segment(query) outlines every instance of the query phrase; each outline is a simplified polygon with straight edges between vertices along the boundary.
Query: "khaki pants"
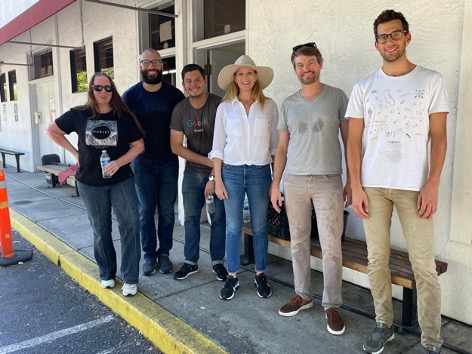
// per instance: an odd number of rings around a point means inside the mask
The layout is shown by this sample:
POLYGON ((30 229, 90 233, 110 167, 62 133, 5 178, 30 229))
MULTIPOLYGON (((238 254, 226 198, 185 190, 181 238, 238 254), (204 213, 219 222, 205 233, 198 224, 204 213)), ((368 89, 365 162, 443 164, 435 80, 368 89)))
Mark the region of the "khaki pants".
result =
POLYGON ((394 204, 399 216, 417 286, 418 318, 422 334, 421 341, 424 346, 434 346, 439 347, 443 344, 440 336, 441 318, 441 295, 435 263, 433 221, 418 217, 417 200, 419 192, 413 191, 379 188, 364 188, 369 204, 369 218, 363 221, 368 251, 368 272, 374 303, 377 321, 391 326, 393 322, 392 289, 389 265, 390 251, 390 231, 392 212, 394 204))
POLYGON ((294 277, 295 292, 302 297, 307 300, 312 298, 311 286, 310 249, 310 244, 312 205, 314 206, 317 218, 319 239, 323 254, 323 269, 324 287, 322 304, 325 309, 332 307, 340 307, 342 303, 341 289, 342 283, 342 259, 341 238, 343 227, 343 191, 341 175, 315 175, 303 176, 284 173, 284 186, 285 206, 289 223, 291 239, 291 248, 294 277))

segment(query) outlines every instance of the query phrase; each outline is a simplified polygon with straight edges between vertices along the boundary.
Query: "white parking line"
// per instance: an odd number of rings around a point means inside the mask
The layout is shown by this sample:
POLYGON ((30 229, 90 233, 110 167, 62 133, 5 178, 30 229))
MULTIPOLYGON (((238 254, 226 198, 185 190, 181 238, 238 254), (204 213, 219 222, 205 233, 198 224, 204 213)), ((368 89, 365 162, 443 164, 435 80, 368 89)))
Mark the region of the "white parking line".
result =
POLYGON ((33 347, 62 337, 89 329, 103 324, 112 321, 114 318, 113 314, 100 319, 92 321, 72 327, 62 330, 51 333, 44 336, 39 337, 19 343, 0 348, 0 354, 12 353, 19 350, 33 347))

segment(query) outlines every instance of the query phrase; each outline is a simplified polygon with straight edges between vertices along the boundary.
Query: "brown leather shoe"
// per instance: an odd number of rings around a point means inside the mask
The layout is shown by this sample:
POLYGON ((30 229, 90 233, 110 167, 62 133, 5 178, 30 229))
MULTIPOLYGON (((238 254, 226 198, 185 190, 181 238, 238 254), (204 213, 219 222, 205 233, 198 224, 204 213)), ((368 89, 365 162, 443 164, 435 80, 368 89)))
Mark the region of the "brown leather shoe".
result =
POLYGON ((279 313, 282 316, 293 316, 297 314, 301 310, 307 309, 312 307, 313 305, 313 301, 311 300, 307 300, 303 299, 300 295, 297 294, 289 300, 289 302, 284 305, 280 308, 279 313))
POLYGON ((334 335, 340 335, 344 333, 345 329, 345 325, 343 320, 339 312, 339 308, 331 307, 326 310, 327 328, 328 332, 334 335))

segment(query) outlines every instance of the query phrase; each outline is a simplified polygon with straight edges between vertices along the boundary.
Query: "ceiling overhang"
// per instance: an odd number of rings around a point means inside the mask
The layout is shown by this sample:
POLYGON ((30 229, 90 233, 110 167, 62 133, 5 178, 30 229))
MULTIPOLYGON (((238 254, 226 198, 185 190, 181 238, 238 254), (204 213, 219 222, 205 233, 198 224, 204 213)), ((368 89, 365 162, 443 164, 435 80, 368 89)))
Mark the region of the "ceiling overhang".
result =
POLYGON ((38 0, 36 3, 14 18, 9 22, 0 28, 0 46, 28 30, 58 12, 77 0, 38 0))

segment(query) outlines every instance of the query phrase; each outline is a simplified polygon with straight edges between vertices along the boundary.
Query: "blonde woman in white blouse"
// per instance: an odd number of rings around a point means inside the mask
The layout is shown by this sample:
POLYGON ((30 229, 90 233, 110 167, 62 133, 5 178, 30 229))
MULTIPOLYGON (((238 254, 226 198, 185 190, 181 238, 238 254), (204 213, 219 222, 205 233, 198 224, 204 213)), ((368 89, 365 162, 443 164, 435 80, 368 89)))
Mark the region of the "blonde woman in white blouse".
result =
POLYGON ((268 243, 267 232, 267 211, 269 200, 269 190, 271 182, 271 166, 278 142, 278 112, 276 104, 273 100, 264 96, 262 90, 269 85, 273 78, 273 71, 270 67, 257 66, 249 56, 243 54, 236 62, 223 68, 218 77, 218 85, 227 92, 218 108, 215 123, 213 146, 210 155, 214 162, 215 180, 215 191, 218 198, 224 200, 227 226, 226 247, 227 266, 229 275, 225 284, 220 293, 220 299, 231 300, 239 286, 237 274, 239 268, 240 250, 240 243, 243 221, 243 204, 246 193, 248 198, 251 218, 251 226, 254 240, 255 270, 255 286, 260 297, 265 299, 272 294, 265 274, 268 243))

